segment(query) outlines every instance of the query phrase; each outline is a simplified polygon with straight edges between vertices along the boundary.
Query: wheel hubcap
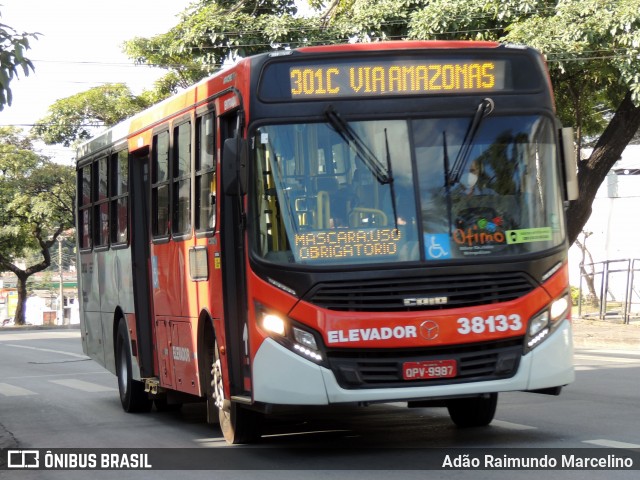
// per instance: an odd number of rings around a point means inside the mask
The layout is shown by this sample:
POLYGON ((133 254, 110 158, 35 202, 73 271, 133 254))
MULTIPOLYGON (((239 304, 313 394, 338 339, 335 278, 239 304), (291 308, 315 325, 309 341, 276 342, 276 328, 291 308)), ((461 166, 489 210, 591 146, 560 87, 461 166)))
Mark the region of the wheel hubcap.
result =
POLYGON ((212 379, 211 383, 212 389, 212 393, 215 405, 219 410, 222 410, 224 402, 224 395, 222 374, 221 363, 218 358, 212 365, 212 379))
POLYGON ((128 381, 128 373, 126 355, 123 351, 120 356, 120 372, 119 379, 121 390, 124 392, 126 392, 128 381))

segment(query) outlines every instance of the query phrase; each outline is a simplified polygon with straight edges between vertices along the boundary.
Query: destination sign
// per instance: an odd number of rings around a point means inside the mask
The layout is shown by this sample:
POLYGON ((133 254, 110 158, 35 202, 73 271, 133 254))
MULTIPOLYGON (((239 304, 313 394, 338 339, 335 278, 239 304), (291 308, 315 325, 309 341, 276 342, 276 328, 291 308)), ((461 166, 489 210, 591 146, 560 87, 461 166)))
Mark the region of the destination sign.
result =
POLYGON ((292 99, 371 96, 372 95, 411 95, 488 92, 505 90, 505 60, 463 60, 421 61, 417 60, 385 59, 385 60, 314 65, 296 65, 289 68, 290 93, 292 99))
POLYGON ((397 255, 402 237, 401 233, 398 229, 382 228, 380 229, 342 230, 330 231, 322 231, 296 234, 294 242, 297 258, 303 261, 334 259, 368 258, 385 257, 397 255))

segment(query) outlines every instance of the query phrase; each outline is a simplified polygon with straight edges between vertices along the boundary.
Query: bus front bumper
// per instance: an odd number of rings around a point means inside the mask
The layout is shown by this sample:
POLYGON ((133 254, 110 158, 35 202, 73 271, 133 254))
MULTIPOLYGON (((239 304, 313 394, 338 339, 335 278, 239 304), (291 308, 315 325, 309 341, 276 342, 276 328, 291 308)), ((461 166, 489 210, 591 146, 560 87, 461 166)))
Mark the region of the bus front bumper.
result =
POLYGON ((510 391, 533 391, 553 388, 571 383, 574 379, 572 330, 570 321, 565 321, 546 340, 532 351, 522 357, 517 372, 513 377, 505 379, 443 385, 385 388, 345 389, 339 386, 332 371, 303 358, 270 339, 265 340, 258 351, 253 363, 253 401, 277 405, 320 405, 367 402, 384 402, 414 400, 421 400, 510 391))

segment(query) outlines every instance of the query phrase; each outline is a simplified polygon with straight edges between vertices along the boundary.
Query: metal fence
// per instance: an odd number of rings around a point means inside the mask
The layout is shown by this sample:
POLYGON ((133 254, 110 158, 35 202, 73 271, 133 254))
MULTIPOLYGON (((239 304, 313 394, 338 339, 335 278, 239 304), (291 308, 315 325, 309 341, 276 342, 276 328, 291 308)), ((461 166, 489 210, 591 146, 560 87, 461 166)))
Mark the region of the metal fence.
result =
POLYGON ((579 317, 606 319, 620 319, 623 323, 628 324, 634 321, 640 320, 640 259, 624 259, 620 260, 609 260, 585 265, 581 277, 578 302, 578 313, 579 317))

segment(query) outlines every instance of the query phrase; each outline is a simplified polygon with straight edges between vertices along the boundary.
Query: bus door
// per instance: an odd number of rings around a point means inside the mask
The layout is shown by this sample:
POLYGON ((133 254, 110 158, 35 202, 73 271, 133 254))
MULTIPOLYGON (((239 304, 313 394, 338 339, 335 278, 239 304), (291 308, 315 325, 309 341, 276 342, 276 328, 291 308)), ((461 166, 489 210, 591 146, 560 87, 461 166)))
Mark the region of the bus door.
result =
MULTIPOLYGON (((251 397, 251 382, 247 315, 247 311, 244 232, 244 196, 222 195, 221 212, 221 227, 222 267, 225 342, 226 346, 226 370, 229 374, 229 387, 232 396, 251 397)), ((225 140, 242 136, 242 111, 236 110, 220 116, 220 144, 223 148, 225 140)))
POLYGON ((129 171, 131 184, 130 193, 130 207, 131 211, 130 236, 134 297, 134 303, 136 318, 137 347, 141 378, 154 376, 153 346, 152 341, 153 322, 150 281, 150 266, 149 211, 149 147, 145 148, 130 153, 129 171))

